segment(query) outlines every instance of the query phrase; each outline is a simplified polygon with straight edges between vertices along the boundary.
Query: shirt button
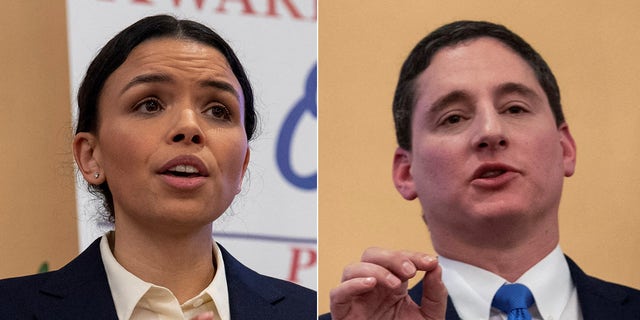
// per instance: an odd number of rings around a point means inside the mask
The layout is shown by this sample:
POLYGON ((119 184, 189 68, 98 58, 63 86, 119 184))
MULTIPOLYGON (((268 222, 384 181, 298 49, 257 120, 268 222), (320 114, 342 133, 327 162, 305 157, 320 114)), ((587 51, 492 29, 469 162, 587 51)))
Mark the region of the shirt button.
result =
POLYGON ((204 301, 204 300, 200 298, 198 299, 193 302, 193 307, 197 308, 198 307, 202 305, 204 301))

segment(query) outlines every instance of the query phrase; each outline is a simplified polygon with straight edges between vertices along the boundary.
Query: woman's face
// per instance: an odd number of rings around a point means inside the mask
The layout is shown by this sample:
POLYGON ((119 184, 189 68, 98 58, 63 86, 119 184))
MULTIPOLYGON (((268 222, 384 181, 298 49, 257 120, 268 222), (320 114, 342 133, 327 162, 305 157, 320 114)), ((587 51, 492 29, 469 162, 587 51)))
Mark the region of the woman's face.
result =
POLYGON ((80 156, 85 164, 82 169, 86 179, 91 183, 98 184, 106 180, 113 195, 116 221, 125 220, 146 224, 167 223, 174 225, 201 225, 211 223, 225 211, 239 191, 249 158, 248 142, 244 128, 244 103, 242 90, 225 57, 216 49, 194 41, 168 38, 146 40, 133 50, 124 63, 109 76, 99 98, 99 117, 97 134, 81 133, 74 143, 74 148, 87 149, 91 155, 80 156), (93 171, 100 172, 99 178, 95 178, 93 171))

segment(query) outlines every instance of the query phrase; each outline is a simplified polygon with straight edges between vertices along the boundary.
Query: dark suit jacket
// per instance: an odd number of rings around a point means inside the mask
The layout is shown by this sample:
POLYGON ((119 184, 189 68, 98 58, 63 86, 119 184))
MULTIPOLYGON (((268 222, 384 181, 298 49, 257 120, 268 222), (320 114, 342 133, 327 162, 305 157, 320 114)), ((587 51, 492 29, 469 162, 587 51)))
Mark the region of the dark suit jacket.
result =
MULTIPOLYGON (((640 319, 640 291, 624 286, 603 281, 599 279, 586 275, 570 258, 566 257, 572 278, 576 287, 580 306, 584 320, 617 319, 615 320, 640 319)), ((447 320, 455 320, 460 319, 449 296, 446 317, 447 320)), ((409 293, 413 300, 419 303, 422 293, 422 282, 410 289, 409 293)))
MULTIPOLYGON (((0 281, 0 319, 117 319, 115 308, 104 267, 101 258, 98 239, 80 255, 60 270, 37 275, 8 279, 0 281)), ((261 275, 246 267, 230 255, 225 249, 220 246, 225 266, 228 287, 231 319, 235 320, 244 319, 316 319, 316 292, 289 282, 261 275)))
MULTIPOLYGON (((632 288, 603 281, 586 275, 570 258, 566 257, 569 265, 571 276, 576 286, 578 297, 584 320, 593 320, 614 319, 619 320, 636 319, 640 319, 640 291, 632 288)), ((457 313, 450 297, 449 296, 447 305, 446 320, 456 320, 460 319, 457 313)), ((409 294, 416 303, 420 304, 422 292, 422 284, 421 282, 409 290, 409 294)), ((331 318, 329 314, 320 316, 320 320, 330 320, 331 318)))

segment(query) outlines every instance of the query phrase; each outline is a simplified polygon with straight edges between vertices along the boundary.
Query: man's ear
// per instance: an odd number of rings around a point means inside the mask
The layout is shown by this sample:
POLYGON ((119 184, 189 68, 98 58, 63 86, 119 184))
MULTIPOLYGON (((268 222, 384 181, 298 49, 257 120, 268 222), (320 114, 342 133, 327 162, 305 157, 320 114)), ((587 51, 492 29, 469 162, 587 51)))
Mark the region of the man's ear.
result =
POLYGON ((236 190, 236 194, 240 193, 242 189, 242 185, 248 166, 250 159, 250 149, 248 145, 247 147, 245 157, 242 169, 242 173, 239 179, 238 184, 236 190))
POLYGON ((558 128, 560 136, 560 142, 563 149, 563 159, 565 175, 567 178, 573 175, 575 171, 577 150, 575 142, 570 132, 567 124, 564 123, 558 128))
POLYGON ((399 193, 407 200, 414 200, 417 196, 414 182, 411 171, 412 157, 411 152, 400 147, 398 147, 394 153, 393 164, 393 178, 394 184, 399 193))
POLYGON ((85 132, 81 132, 75 135, 72 146, 75 161, 81 174, 88 183, 96 185, 103 183, 106 179, 105 175, 100 165, 100 154, 97 150, 97 138, 91 133, 85 132))

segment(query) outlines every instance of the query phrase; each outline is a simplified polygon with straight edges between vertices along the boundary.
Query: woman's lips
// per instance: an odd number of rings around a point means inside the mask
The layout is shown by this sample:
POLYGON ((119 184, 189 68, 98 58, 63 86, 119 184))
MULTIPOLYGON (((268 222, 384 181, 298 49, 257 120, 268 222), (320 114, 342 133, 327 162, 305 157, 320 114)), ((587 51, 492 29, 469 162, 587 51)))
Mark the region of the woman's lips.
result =
POLYGON ((188 190, 197 188, 204 184, 209 174, 207 169, 203 162, 198 157, 190 155, 182 155, 172 159, 167 162, 156 172, 161 176, 163 181, 171 187, 178 189, 188 190))
POLYGON ((207 178, 202 176, 179 176, 168 174, 161 174, 160 176, 165 183, 171 187, 176 189, 189 190, 197 188, 201 186, 205 183, 207 178))
POLYGON ((181 155, 170 160, 165 163, 158 171, 159 174, 169 174, 173 173, 182 174, 182 173, 189 174, 193 174, 201 176, 210 176, 207 168, 202 160, 195 156, 189 155, 181 155))

